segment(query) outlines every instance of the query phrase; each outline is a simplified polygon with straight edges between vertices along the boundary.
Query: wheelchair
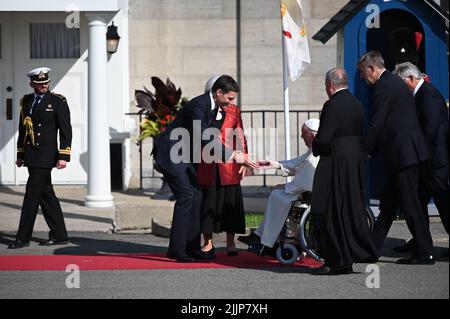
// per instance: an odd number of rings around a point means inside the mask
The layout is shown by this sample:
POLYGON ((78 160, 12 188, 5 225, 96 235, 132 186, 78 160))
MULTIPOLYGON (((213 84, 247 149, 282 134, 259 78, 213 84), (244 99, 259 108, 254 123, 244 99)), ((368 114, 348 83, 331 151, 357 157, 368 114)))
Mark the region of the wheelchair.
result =
MULTIPOLYGON (((309 256, 319 261, 323 261, 318 254, 318 243, 314 235, 314 224, 312 220, 312 215, 310 210, 311 198, 311 192, 307 192, 302 194, 301 198, 292 202, 290 211, 276 243, 274 247, 275 252, 275 256, 280 263, 289 265, 308 256, 309 256)), ((366 218, 370 229, 372 232, 375 222, 375 218, 373 213, 368 205, 366 208, 366 218)))

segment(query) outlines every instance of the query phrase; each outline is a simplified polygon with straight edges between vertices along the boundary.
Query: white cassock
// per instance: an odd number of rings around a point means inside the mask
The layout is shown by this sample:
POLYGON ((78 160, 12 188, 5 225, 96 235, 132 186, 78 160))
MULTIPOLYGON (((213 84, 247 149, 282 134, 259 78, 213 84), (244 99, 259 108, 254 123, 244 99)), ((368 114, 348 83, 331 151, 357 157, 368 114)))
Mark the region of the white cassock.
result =
POLYGON ((276 189, 272 191, 269 197, 263 221, 255 232, 261 239, 261 244, 272 248, 278 238, 290 210, 292 202, 298 199, 302 192, 312 191, 313 182, 315 170, 319 161, 319 157, 313 157, 311 150, 308 150, 305 154, 294 159, 280 162, 282 171, 284 176, 295 176, 291 182, 285 184, 285 189, 276 189))

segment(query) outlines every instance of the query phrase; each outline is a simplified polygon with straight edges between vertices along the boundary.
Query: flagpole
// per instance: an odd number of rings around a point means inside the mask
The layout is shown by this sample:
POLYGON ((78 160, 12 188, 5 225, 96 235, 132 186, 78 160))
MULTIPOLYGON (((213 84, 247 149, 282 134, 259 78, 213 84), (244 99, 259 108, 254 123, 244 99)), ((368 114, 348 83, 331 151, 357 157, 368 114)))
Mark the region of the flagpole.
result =
MULTIPOLYGON (((291 159, 290 140, 290 125, 289 80, 295 81, 300 77, 307 66, 311 63, 304 22, 301 0, 281 0, 281 10, 282 38, 283 62, 283 80, 284 102, 285 143, 285 152, 286 160, 291 159)), ((292 181, 288 177, 287 182, 292 181)), ((295 135, 299 133, 297 131, 295 135)))
MULTIPOLYGON (((282 35, 282 39, 283 61, 283 81, 284 103, 284 112, 285 134, 285 160, 291 160, 290 139, 290 119, 289 114, 290 116, 289 97, 289 75, 288 60, 287 53, 285 45, 285 37, 286 36, 282 35)), ((287 177, 287 182, 289 182, 293 179, 291 177, 287 177)))

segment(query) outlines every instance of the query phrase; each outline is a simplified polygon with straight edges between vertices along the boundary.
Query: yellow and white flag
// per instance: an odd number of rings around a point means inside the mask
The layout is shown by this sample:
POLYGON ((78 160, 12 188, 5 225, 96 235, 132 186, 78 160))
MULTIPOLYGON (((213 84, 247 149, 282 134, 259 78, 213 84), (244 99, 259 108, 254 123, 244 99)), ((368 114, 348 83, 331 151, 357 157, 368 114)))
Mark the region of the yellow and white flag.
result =
POLYGON ((301 0, 281 0, 282 31, 283 31, 284 44, 286 52, 289 74, 292 81, 297 80, 311 63, 307 37, 303 15, 302 11, 301 0))

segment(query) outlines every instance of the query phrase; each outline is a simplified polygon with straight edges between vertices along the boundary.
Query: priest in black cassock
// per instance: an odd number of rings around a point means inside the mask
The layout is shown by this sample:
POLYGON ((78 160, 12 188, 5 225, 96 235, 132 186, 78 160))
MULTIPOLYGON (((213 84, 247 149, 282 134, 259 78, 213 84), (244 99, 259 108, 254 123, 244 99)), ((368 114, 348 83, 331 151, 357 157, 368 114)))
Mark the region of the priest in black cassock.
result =
POLYGON ((324 258, 325 264, 314 274, 348 274, 353 272, 352 267, 353 263, 362 261, 376 254, 375 247, 366 217, 366 206, 364 198, 364 166, 365 158, 361 148, 361 138, 363 131, 363 108, 361 104, 348 90, 348 78, 344 69, 334 68, 327 73, 325 84, 329 99, 324 105, 321 116, 319 130, 313 143, 312 151, 315 156, 320 156, 320 160, 315 173, 311 210, 319 247, 319 255, 324 258))

